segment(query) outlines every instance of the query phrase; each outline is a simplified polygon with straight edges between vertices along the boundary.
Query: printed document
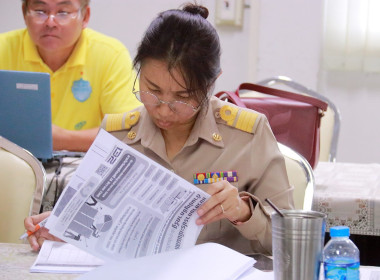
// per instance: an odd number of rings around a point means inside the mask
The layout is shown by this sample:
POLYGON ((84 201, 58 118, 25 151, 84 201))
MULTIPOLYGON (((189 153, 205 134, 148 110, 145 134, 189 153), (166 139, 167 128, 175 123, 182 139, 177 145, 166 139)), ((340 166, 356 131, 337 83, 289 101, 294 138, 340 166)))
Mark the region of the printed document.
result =
POLYGON ((202 227, 197 225, 195 221, 198 217, 196 210, 209 198, 208 194, 150 159, 103 130, 101 130, 73 176, 61 195, 46 225, 52 234, 71 244, 104 260, 121 260, 141 257, 194 246, 202 227))

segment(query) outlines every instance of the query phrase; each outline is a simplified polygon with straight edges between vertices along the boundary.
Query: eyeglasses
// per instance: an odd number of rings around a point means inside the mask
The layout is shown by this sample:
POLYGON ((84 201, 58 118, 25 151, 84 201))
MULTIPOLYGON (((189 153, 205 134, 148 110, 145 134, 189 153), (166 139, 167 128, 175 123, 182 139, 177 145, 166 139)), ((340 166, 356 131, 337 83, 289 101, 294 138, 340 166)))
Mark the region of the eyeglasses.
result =
POLYGON ((80 16, 80 11, 81 9, 76 10, 78 11, 72 12, 62 11, 55 14, 49 14, 44 11, 40 10, 28 10, 28 15, 30 15, 34 21, 34 22, 38 24, 42 24, 46 22, 51 16, 58 25, 64 25, 68 24, 72 20, 80 16))
POLYGON ((135 89, 135 85, 141 69, 139 69, 134 82, 132 91, 136 98, 145 105, 150 106, 158 106, 162 104, 167 104, 169 107, 174 113, 189 117, 191 116, 199 110, 201 106, 201 103, 199 106, 195 107, 192 105, 182 101, 176 101, 168 102, 161 100, 154 94, 147 91, 136 91, 135 89))
POLYGON ((189 117, 195 113, 199 110, 201 105, 195 107, 190 104, 186 103, 187 102, 177 101, 167 102, 159 99, 155 94, 145 91, 133 91, 133 93, 139 101, 148 106, 158 106, 161 104, 167 104, 171 110, 175 113, 185 116, 189 117))

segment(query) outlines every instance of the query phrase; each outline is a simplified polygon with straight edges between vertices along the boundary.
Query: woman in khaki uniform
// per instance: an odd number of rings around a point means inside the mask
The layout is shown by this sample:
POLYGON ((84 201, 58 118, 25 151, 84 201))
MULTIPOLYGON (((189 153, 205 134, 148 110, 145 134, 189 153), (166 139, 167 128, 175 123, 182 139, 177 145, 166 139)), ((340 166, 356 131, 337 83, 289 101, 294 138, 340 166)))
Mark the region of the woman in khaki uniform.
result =
MULTIPOLYGON (((292 190, 288 182, 284 160, 265 116, 254 111, 240 108, 210 96, 215 82, 221 73, 220 64, 220 44, 216 31, 207 20, 208 10, 201 6, 188 4, 181 10, 171 10, 161 13, 150 25, 139 47, 134 63, 140 74, 140 91, 133 92, 144 105, 133 111, 122 114, 106 115, 101 126, 110 132, 115 136, 170 170, 209 193, 212 197, 197 210, 199 217, 196 223, 205 225, 198 239, 198 243, 207 242, 218 242, 243 253, 261 252, 271 254, 271 223, 269 210, 263 200, 268 197, 280 208, 288 209, 293 207, 292 190)), ((37 239, 43 237, 38 233, 28 238, 33 248, 38 248, 37 239)), ((37 221, 31 217, 25 221, 26 229, 31 229, 37 221)))
POLYGON ((292 190, 288 182, 284 161, 265 116, 253 111, 242 109, 210 96, 215 80, 220 74, 220 48, 217 32, 206 19, 208 12, 206 8, 188 5, 182 10, 167 11, 158 16, 149 27, 140 45, 134 62, 137 69, 140 69, 140 91, 134 92, 136 96, 145 106, 134 111, 120 115, 107 115, 101 126, 129 145, 190 182, 204 181, 198 186, 213 196, 197 211, 200 216, 197 223, 205 225, 198 239, 198 243, 207 242, 217 242, 244 253, 258 252, 271 253, 271 226, 269 212, 263 203, 265 198, 269 198, 280 208, 293 208, 292 190), (225 180, 210 184, 205 180, 207 176, 212 177, 211 172, 235 171, 229 182, 225 180))

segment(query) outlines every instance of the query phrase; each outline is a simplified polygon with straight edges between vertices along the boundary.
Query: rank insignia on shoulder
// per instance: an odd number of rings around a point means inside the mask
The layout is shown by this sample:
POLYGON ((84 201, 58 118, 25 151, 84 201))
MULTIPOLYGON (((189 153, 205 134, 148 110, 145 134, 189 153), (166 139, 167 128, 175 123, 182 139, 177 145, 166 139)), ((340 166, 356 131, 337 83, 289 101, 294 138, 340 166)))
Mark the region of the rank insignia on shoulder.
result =
POLYGON ((140 116, 140 112, 136 111, 132 112, 131 112, 116 114, 110 114, 106 116, 105 130, 109 132, 122 130, 125 129, 129 129, 138 122, 140 116))
POLYGON ((194 184, 208 184, 220 181, 225 180, 229 182, 237 182, 238 180, 237 172, 235 171, 225 171, 223 172, 215 172, 201 173, 197 173, 193 175, 193 180, 194 184))
POLYGON ((220 110, 220 116, 225 122, 226 120, 227 125, 234 127, 238 129, 249 133, 253 133, 256 121, 259 114, 256 113, 251 111, 245 110, 236 106, 224 105, 220 110))

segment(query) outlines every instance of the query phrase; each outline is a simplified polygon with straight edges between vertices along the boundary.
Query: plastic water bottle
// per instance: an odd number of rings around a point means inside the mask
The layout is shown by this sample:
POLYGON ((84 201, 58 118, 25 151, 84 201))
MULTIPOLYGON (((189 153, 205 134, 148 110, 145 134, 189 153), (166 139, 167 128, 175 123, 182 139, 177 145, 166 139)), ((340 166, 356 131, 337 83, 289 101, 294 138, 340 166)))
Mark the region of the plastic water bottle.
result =
POLYGON ((355 244, 349 239, 350 232, 348 226, 337 226, 330 228, 330 239, 324 248, 323 252, 324 272, 324 279, 332 280, 360 280, 360 271, 359 273, 360 262, 359 251, 355 244))

